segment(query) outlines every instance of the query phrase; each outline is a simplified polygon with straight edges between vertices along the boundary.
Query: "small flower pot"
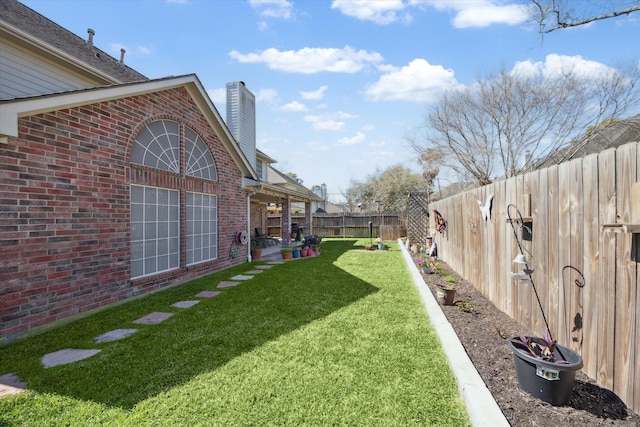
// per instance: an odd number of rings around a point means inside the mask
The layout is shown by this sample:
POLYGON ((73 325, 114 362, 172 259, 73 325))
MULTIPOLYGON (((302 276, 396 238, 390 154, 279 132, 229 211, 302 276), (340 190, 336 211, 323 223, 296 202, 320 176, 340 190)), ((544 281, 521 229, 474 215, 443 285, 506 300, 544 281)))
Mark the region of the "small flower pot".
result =
POLYGON ((453 305, 455 297, 456 290, 447 288, 440 287, 436 292, 436 298, 439 304, 444 305, 453 305))
POLYGON ((251 256, 253 260, 259 260, 261 257, 262 252, 262 248, 257 248, 259 249, 251 249, 251 256))
POLYGON ((385 248, 385 244, 383 243, 378 243, 378 249, 380 250, 384 250, 385 248))
POLYGON ((434 273, 434 271, 432 267, 426 266, 422 266, 421 269, 422 273, 426 274, 430 274, 434 273))
POLYGON ((291 259, 292 257, 292 252, 281 252, 282 258, 285 259, 291 259))
POLYGON ((292 252, 292 258, 299 258, 300 256, 300 249, 294 249, 292 252))
MULTIPOLYGON (((567 404, 570 398, 574 383, 576 372, 582 368, 583 364, 582 356, 568 348, 560 345, 556 345, 555 355, 557 360, 564 360, 569 363, 558 363, 550 362, 536 358, 517 349, 509 339, 508 345, 513 354, 519 384, 520 388, 531 395, 555 406, 561 406, 567 404)), ((540 338, 532 338, 536 342, 544 343, 540 338)))
POLYGON ((302 248, 301 250, 300 248, 300 256, 302 257, 306 257, 307 255, 307 250, 306 248, 302 248))

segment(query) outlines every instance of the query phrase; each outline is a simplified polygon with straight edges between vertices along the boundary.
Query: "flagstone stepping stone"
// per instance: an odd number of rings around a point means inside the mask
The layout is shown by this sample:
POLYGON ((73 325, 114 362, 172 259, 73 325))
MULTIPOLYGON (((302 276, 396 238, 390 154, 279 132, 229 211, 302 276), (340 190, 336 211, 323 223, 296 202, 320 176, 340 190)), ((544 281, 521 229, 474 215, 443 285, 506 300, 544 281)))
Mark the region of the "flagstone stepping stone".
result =
POLYGON ((8 373, 0 376, 0 398, 11 395, 19 394, 20 393, 27 388, 27 384, 20 379, 17 375, 12 373, 8 373))
POLYGON ((153 312, 136 320, 132 323, 141 324, 147 324, 145 325, 154 324, 158 324, 162 322, 170 317, 176 313, 169 312, 153 312))
POLYGON ((223 292, 217 291, 202 291, 195 295, 195 297, 204 298, 211 298, 216 296, 222 293, 223 292))
POLYGON ((263 273, 263 270, 249 270, 251 271, 247 271, 245 274, 249 275, 253 275, 263 273))
POLYGON ((74 349, 68 348, 44 355, 41 360, 44 367, 47 368, 70 363, 85 359, 93 356, 102 351, 98 349, 74 349))
MULTIPOLYGON (((232 281, 221 281, 217 286, 217 288, 224 288, 236 286, 240 284, 242 282, 232 281)), ((253 277, 252 275, 251 278, 253 277)))
POLYGON ((266 269, 270 269, 274 266, 272 265, 259 265, 254 267, 257 269, 266 270, 266 269))
POLYGON ((183 301, 177 302, 171 305, 172 307, 181 308, 189 308, 199 303, 201 301, 197 300, 192 300, 188 301, 183 301))
POLYGON ((238 275, 231 278, 233 280, 239 280, 243 281, 252 279, 255 276, 251 275, 238 275))
POLYGON ((284 264, 284 261, 269 261, 268 260, 267 265, 279 265, 284 264))
POLYGON ((139 329, 116 329, 103 334, 93 338, 93 341, 97 343, 114 341, 117 340, 122 339, 136 333, 139 329))

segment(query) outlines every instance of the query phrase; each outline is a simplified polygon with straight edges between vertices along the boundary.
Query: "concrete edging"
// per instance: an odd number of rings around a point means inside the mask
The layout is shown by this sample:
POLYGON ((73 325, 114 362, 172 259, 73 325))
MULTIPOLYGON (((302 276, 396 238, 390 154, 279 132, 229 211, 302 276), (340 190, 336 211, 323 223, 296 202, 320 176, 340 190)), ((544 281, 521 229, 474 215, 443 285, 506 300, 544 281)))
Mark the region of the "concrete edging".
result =
POLYGON ((400 238, 398 242, 415 285, 423 302, 427 315, 439 338, 450 367, 456 379, 460 393, 465 403, 473 426, 501 426, 510 427, 509 423, 471 361, 466 351, 433 295, 423 279, 409 252, 400 238))

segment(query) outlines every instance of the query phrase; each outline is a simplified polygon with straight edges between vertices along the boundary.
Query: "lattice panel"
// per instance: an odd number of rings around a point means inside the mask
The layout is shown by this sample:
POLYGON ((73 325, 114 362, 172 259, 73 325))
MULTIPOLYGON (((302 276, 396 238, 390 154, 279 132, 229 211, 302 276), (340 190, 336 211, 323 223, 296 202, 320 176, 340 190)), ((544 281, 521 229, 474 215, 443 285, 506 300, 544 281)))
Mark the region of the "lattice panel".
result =
POLYGON ((411 242, 417 242, 425 244, 428 236, 429 236, 429 220, 428 197, 428 193, 410 193, 408 197, 408 237, 411 242))

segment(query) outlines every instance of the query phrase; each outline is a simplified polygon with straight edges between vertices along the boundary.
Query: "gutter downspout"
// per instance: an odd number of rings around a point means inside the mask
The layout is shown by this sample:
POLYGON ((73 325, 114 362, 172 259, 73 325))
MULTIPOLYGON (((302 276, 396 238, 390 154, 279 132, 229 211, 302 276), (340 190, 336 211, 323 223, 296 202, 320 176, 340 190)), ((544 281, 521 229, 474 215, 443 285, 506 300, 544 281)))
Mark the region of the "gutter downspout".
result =
POLYGON ((255 188, 252 192, 247 195, 246 211, 247 213, 247 234, 249 237, 247 244, 248 245, 247 250, 247 261, 250 262, 252 261, 251 252, 251 237, 250 239, 251 234, 250 213, 250 201, 251 197, 258 193, 262 189, 262 185, 255 188))

